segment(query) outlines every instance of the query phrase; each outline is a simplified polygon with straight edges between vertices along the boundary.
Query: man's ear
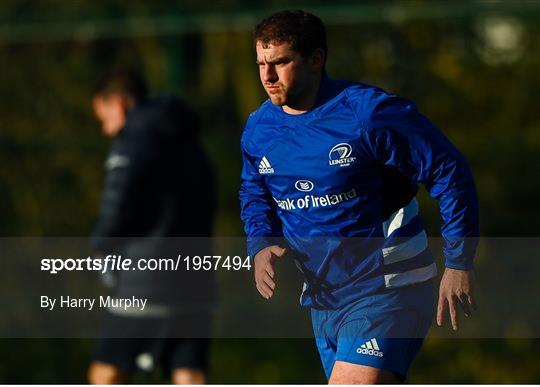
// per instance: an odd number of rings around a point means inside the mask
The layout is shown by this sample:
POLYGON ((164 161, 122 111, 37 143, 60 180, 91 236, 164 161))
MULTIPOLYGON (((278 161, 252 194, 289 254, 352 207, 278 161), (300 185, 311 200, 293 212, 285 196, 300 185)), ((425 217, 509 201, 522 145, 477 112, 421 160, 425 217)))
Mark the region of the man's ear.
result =
POLYGON ((126 113, 133 108, 135 104, 133 98, 121 95, 116 95, 112 98, 115 98, 115 103, 117 103, 121 108, 124 114, 128 114, 126 113))
POLYGON ((315 72, 323 71, 321 70, 324 68, 325 60, 325 53, 323 49, 321 48, 317 48, 312 54, 310 59, 312 68, 315 72))

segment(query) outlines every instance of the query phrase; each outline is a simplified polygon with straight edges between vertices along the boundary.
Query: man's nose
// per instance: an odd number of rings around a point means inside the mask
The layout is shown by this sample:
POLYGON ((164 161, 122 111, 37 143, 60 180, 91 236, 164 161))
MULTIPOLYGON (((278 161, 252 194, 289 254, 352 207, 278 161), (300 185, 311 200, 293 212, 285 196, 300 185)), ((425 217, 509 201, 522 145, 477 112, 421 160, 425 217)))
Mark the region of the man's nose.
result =
POLYGON ((268 64, 263 66, 262 74, 263 80, 264 82, 268 82, 272 83, 277 81, 278 77, 274 66, 268 64))

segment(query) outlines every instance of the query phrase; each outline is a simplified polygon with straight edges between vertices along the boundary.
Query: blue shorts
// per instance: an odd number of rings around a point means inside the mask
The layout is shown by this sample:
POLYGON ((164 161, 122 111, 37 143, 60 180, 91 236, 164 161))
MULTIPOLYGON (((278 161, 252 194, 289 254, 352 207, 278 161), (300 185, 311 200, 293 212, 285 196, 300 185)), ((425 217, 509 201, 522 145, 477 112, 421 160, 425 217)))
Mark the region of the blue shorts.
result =
POLYGON ((330 378, 335 361, 342 361, 350 363, 369 366, 398 373, 405 379, 410 365, 418 352, 429 329, 435 312, 434 307, 435 294, 433 281, 429 280, 423 283, 387 290, 361 299, 336 310, 320 310, 312 309, 311 313, 316 342, 327 378, 330 378))

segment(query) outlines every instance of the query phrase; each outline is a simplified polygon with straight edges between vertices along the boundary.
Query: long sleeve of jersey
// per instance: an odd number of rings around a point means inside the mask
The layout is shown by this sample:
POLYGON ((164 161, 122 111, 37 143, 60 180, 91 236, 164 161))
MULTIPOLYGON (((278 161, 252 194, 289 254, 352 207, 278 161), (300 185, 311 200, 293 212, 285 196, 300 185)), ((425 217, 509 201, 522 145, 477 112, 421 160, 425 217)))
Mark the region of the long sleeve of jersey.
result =
POLYGON ((253 259, 258 252, 267 247, 279 243, 276 239, 283 236, 281 223, 276 214, 276 206, 270 193, 264 183, 263 177, 255 167, 255 161, 250 155, 246 148, 245 135, 241 141, 243 164, 239 194, 241 209, 241 218, 244 223, 244 229, 247 236, 247 247, 248 253, 253 259))
POLYGON ((478 200, 474 181, 467 162, 463 156, 450 142, 426 117, 419 113, 413 103, 404 99, 384 94, 375 99, 374 107, 369 110, 368 116, 364 121, 363 137, 367 147, 376 159, 384 164, 396 167, 411 180, 424 184, 431 197, 438 201, 443 224, 441 233, 445 241, 443 250, 446 267, 455 269, 468 270, 473 268, 473 259, 476 251, 479 228, 478 200))

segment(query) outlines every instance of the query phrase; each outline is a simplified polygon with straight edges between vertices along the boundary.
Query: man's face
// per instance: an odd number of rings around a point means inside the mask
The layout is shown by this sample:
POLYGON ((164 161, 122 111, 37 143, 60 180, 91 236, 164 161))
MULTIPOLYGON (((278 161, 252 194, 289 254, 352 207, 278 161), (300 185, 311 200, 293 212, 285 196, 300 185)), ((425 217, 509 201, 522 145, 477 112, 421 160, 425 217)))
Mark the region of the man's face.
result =
POLYGON ((93 106, 96 117, 102 122, 102 133, 109 137, 114 137, 118 134, 125 124, 126 116, 126 107, 122 97, 114 95, 106 97, 100 95, 93 98, 93 106))
POLYGON ((256 45, 257 61, 261 82, 271 100, 275 105, 282 106, 293 106, 297 103, 302 101, 303 96, 313 83, 320 68, 316 68, 310 61, 303 58, 301 54, 291 49, 290 43, 284 43, 268 44, 258 41, 256 45))

